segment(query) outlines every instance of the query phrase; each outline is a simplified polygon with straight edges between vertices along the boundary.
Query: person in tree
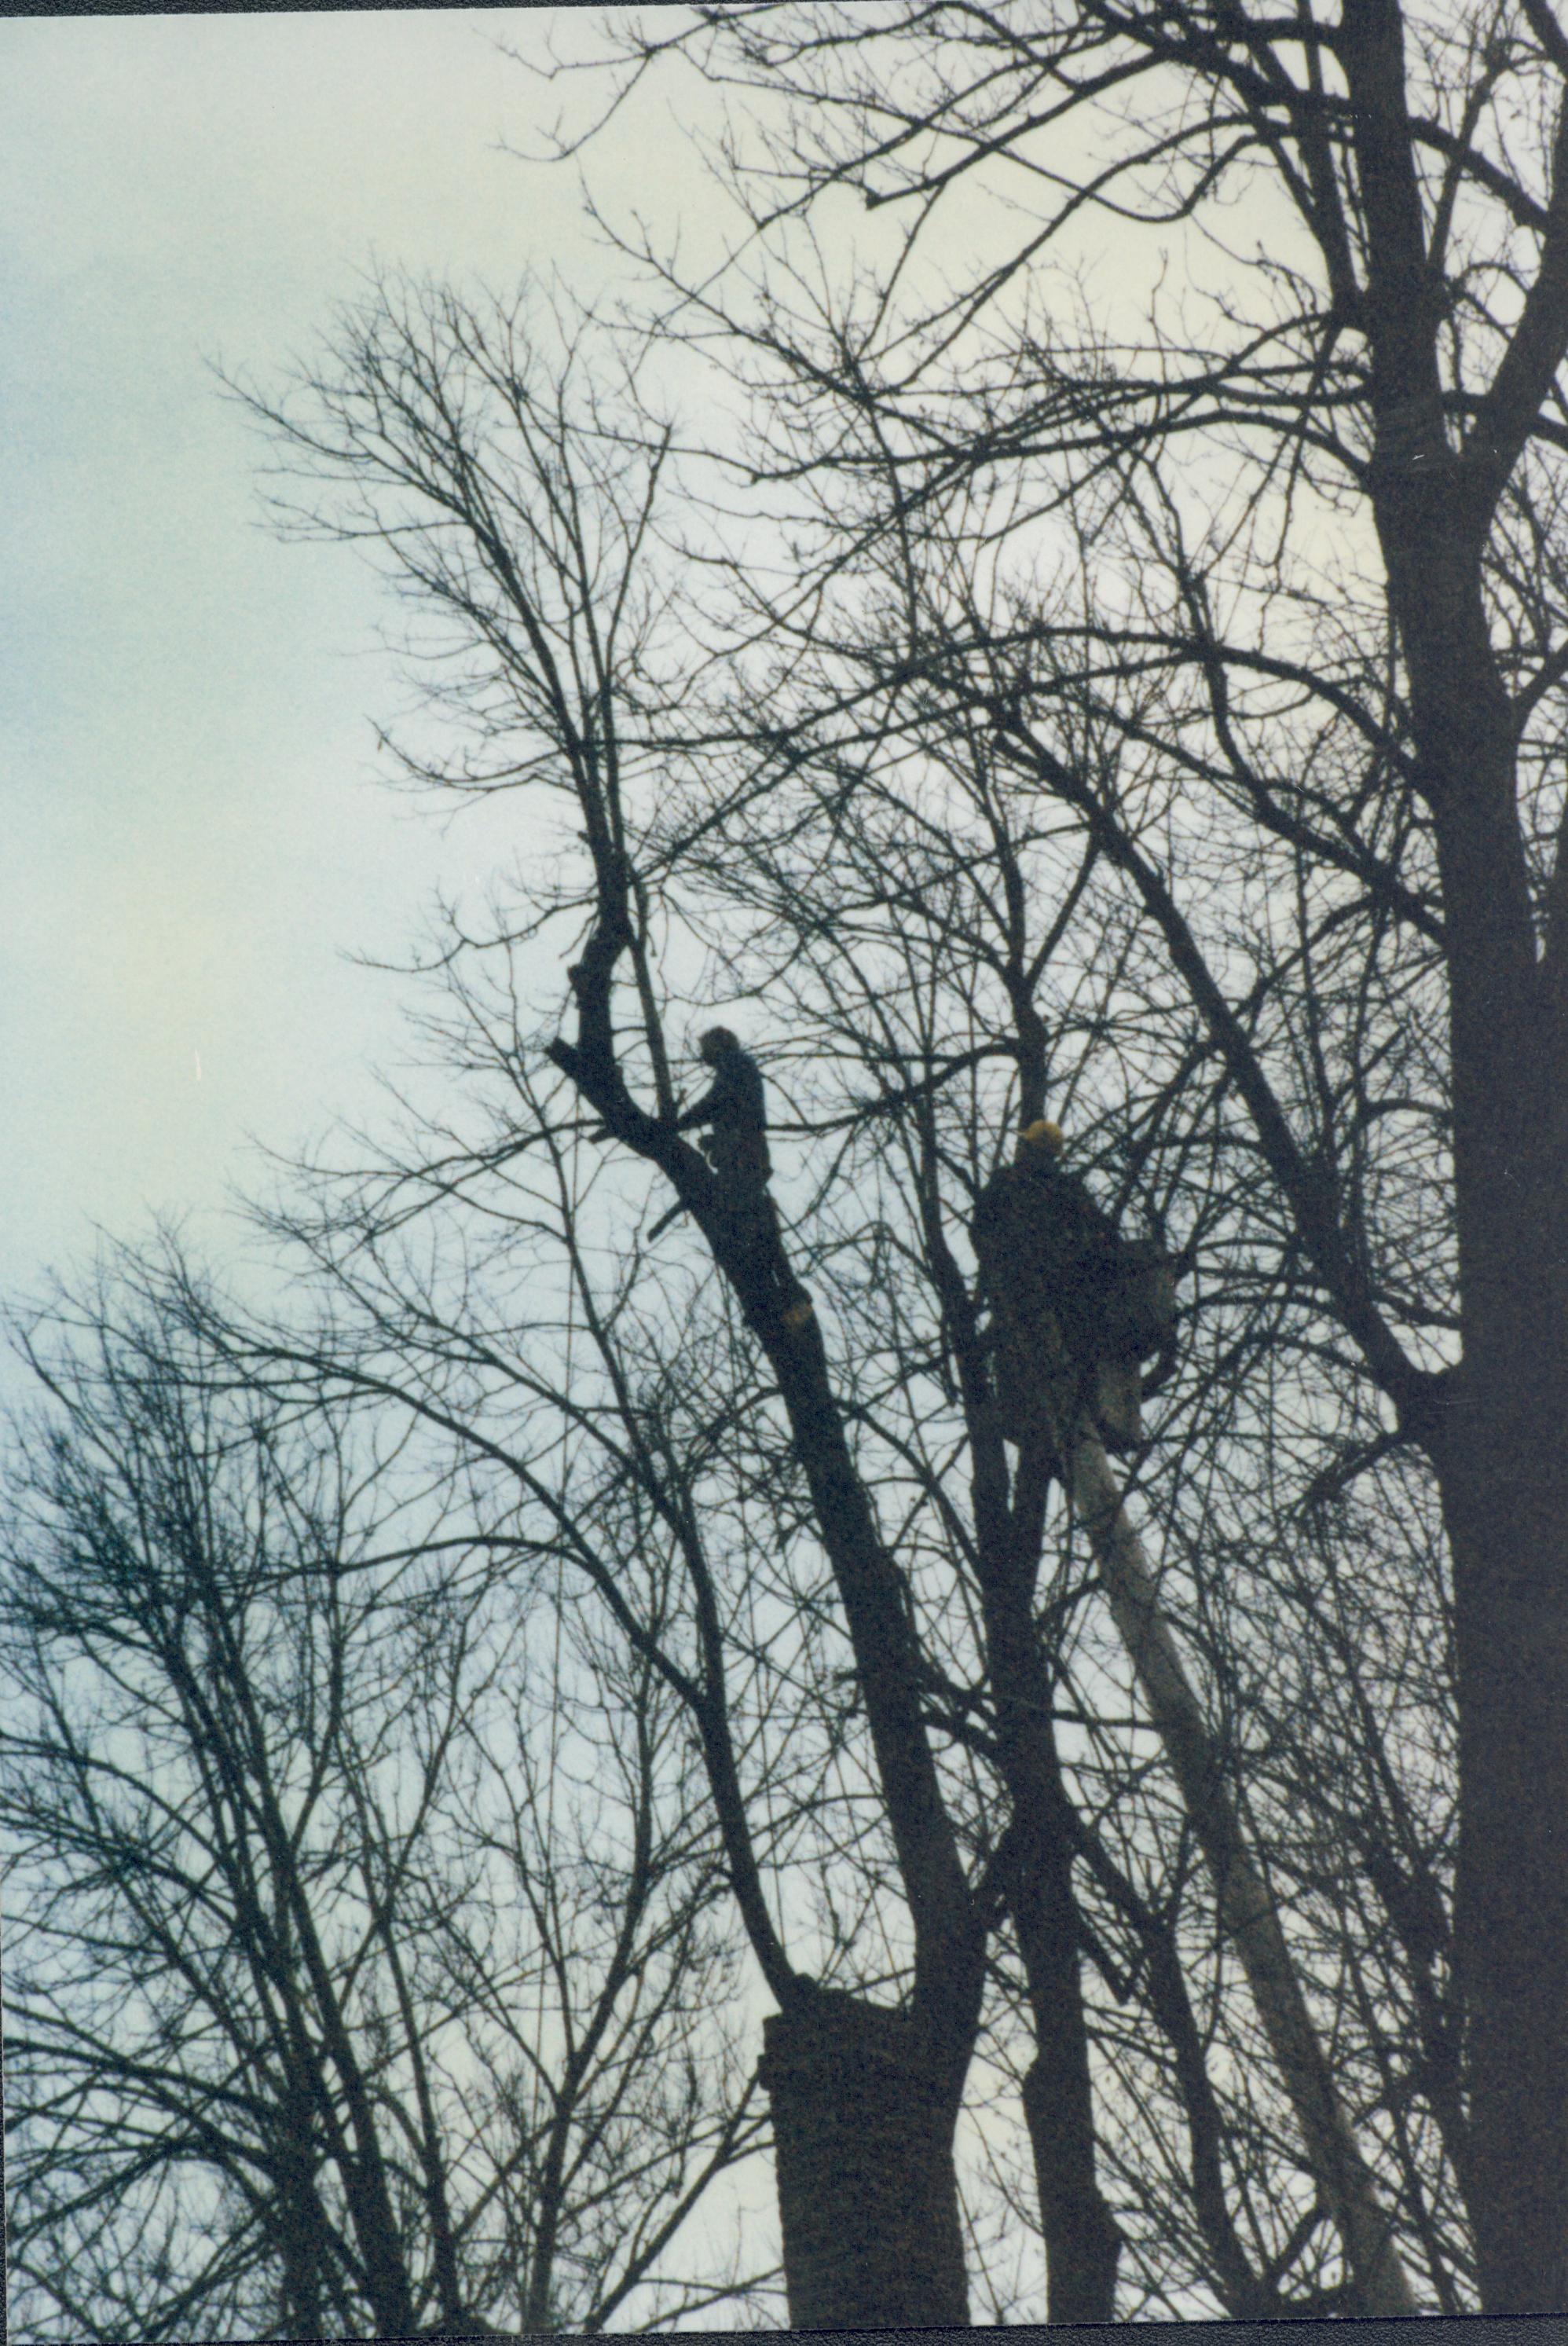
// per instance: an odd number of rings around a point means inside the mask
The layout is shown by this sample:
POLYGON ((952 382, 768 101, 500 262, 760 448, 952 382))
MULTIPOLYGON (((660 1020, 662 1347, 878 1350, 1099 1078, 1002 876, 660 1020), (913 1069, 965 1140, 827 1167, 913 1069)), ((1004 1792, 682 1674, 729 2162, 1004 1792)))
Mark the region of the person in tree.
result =
POLYGON ((767 1188, 772 1168, 768 1145, 764 1080, 757 1064, 729 1028, 718 1025, 707 1030, 698 1039, 698 1054, 714 1076, 709 1091, 677 1117, 677 1130, 708 1127, 702 1148, 726 1194, 732 1228, 758 1280, 773 1290, 783 1323, 791 1333, 799 1336, 813 1319, 810 1296, 789 1269, 776 1209, 767 1188))
POLYGON ((703 1148, 717 1175, 728 1183, 759 1188, 770 1179, 771 1165, 766 1137, 767 1117, 763 1076, 756 1063, 729 1028, 716 1025, 698 1037, 698 1055, 714 1074, 709 1092, 677 1117, 677 1129, 709 1127, 703 1148))
POLYGON ((1030 1431, 1065 1431, 1086 1411, 1109 1449, 1123 1453, 1142 1441, 1140 1362, 1154 1352, 1168 1355, 1175 1340, 1176 1267, 1156 1242, 1124 1240, 1083 1179, 1060 1163, 1064 1139, 1059 1126, 1041 1118, 1023 1128, 1013 1163, 999 1169, 980 1196, 972 1231, 992 1314, 995 1381, 1004 1434, 1021 1442, 1030 1431))

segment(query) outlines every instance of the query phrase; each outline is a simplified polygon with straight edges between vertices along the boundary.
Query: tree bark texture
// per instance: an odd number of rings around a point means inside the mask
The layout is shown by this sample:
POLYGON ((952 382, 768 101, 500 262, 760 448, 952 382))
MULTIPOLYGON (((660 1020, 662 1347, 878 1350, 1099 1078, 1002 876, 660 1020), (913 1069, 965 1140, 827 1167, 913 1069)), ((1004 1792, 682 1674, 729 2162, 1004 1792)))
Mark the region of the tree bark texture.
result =
MULTIPOLYGON (((1064 2033, 1041 2036, 1041 2051, 1023 2079, 1022 2096, 1040 2201, 1047 2262, 1048 2319, 1053 2323, 1111 2323, 1123 2236, 1097 2185, 1095 2171, 1095 2147, 1086 2064, 1081 2083, 1076 2071, 1077 2042, 1064 2033)), ((1076 1947, 1070 1952, 1074 1973, 1059 1993, 1059 2010, 1081 2011, 1076 1947)))
POLYGON ((906 2014, 834 1991, 815 1989, 765 2021, 763 2079, 770 2098, 790 2327, 805 2330, 968 2325, 969 2309, 952 2147, 957 2109, 951 2085, 906 2014))

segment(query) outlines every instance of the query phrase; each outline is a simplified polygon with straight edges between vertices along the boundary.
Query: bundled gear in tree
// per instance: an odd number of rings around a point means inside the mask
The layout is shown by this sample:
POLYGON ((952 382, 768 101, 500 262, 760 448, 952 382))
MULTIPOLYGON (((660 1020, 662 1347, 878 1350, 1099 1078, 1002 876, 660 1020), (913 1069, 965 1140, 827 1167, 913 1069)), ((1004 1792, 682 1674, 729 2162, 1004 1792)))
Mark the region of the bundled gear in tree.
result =
POLYGON ((1141 1443, 1142 1361, 1158 1354, 1164 1374, 1174 1353, 1179 1263, 1153 1240, 1125 1240, 1078 1176, 1059 1163, 1064 1137, 1057 1126, 1043 1118, 1023 1128, 1013 1164, 1000 1168, 980 1197, 972 1229, 991 1314, 993 1372, 1003 1433, 1018 1443, 1039 1433, 1054 1443, 1086 1413, 1108 1449, 1122 1454, 1141 1443))

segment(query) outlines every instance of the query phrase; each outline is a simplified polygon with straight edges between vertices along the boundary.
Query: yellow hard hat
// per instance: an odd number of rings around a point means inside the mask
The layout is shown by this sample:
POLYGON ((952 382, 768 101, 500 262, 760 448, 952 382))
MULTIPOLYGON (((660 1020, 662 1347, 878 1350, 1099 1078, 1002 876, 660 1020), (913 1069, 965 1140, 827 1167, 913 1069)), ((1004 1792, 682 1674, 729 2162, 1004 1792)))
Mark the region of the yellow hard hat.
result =
POLYGON ((1060 1153, 1064 1144, 1064 1137, 1061 1127, 1052 1120, 1039 1117, 1024 1127, 1021 1134, 1021 1142, 1031 1147, 1043 1148, 1054 1155, 1060 1153))

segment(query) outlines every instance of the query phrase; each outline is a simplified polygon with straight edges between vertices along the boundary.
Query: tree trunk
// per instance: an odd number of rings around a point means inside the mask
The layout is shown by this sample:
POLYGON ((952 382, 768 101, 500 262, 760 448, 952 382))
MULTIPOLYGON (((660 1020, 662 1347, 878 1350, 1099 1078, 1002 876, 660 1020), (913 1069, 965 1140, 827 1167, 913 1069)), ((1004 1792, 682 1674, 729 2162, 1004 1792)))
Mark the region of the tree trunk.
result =
POLYGON ((809 2330, 969 2324, 968 2298, 952 2147, 959 2106, 950 2064, 932 2057, 907 2015, 835 1991, 815 1989, 765 2022, 763 2079, 771 2102, 790 2327, 809 2330))
MULTIPOLYGON (((1543 1412, 1540 1394, 1492 1395, 1451 1437, 1449 1470, 1441 1478, 1454 1571, 1461 1798, 1455 1937, 1465 2016, 1469 2120, 1465 2162, 1466 2196, 1475 2230, 1482 2301, 1491 2313, 1560 2312, 1568 2298, 1568 1576, 1562 1450, 1568 1447, 1561 1404, 1543 1412)), ((1533 1361, 1522 1356, 1510 1372, 1515 1385, 1533 1383, 1533 1361)), ((1471 1414, 1461 1397, 1453 1414, 1471 1414)))
MULTIPOLYGON (((1074 2074, 1077 2044, 1040 2035, 1041 2051, 1023 2080, 1022 2096, 1034 2168, 1047 2259, 1048 2320, 1054 2323, 1108 2323, 1113 2320, 1122 2234, 1095 2181, 1094 2133, 1084 2134, 1081 2115, 1088 2102, 1086 2085, 1074 2074), (1063 2092, 1061 2072, 1068 2071, 1063 2092)), ((1061 2002, 1081 1996, 1074 1949, 1074 1975, 1061 2002)))
POLYGON ((995 1743, 1011 1810, 1007 1888, 1038 2052, 1023 2087, 1047 2256, 1047 2314, 1051 2323, 1113 2321, 1121 2233, 1099 2185, 1089 2037, 1081 1970, 1080 1922, 1073 1880, 1074 1845, 1062 1822, 1070 1804, 1062 1780, 1052 1718, 1052 1688, 1033 1611, 1033 1591, 1044 1511, 1044 1481, 1038 1510, 1019 1506, 1009 1515, 986 1468, 976 1462, 978 1554, 986 1661, 995 1704, 995 1743))
POLYGON ((1160 1611, 1155 1583, 1103 1448, 1092 1434, 1081 1429, 1071 1446, 1070 1474, 1074 1504, 1088 1532, 1119 1633, 1133 1662, 1215 1882, 1222 1929, 1233 1940, 1298 2121, 1308 2161, 1339 2229, 1362 2316, 1412 2314, 1418 2310, 1390 2237, 1390 2227, 1340 2104, 1268 1888, 1251 1860, 1202 1711, 1160 1611))
POLYGON ((1454 1936, 1465 2010, 1469 2131, 1464 2176, 1485 2310, 1494 2314, 1559 2311, 1568 2295, 1568 1025, 1549 956, 1535 950, 1518 817, 1513 719, 1488 640, 1477 560, 1441 538, 1438 515, 1407 514, 1387 495, 1380 513, 1393 600, 1407 643, 1424 791, 1432 812, 1447 924, 1462 1359, 1427 1445, 1437 1473, 1452 1558, 1461 1822, 1454 1936), (1417 576, 1410 545, 1426 557, 1417 576))
POLYGON ((1484 2307, 1491 2313, 1559 2312, 1568 2296, 1568 1034, 1548 962, 1534 955, 1518 836, 1512 725, 1484 638, 1478 580, 1448 643, 1446 676, 1432 644, 1422 665, 1422 732, 1449 930, 1455 1172, 1462 1355, 1429 1449, 1437 1472, 1452 1560, 1459 1726, 1460 1837, 1454 1936, 1465 2011, 1469 2132, 1464 2172, 1484 2307))
POLYGON ((1568 906, 1560 833, 1557 874, 1539 940, 1518 790, 1519 712, 1495 649, 1482 570, 1500 495, 1532 433, 1568 344, 1568 117, 1560 112, 1552 147, 1548 220, 1522 316, 1461 450, 1445 426, 1439 347, 1447 291, 1431 263, 1410 111, 1403 13, 1394 0, 1357 0, 1345 10, 1339 54, 1350 94, 1357 168, 1367 222, 1372 392, 1380 440, 1371 497, 1408 682, 1420 793, 1431 813, 1443 897, 1452 1057, 1454 1177, 1463 1357, 1442 1422, 1426 1441, 1438 1474, 1453 1562, 1460 1738, 1460 1838, 1455 1937, 1465 2008, 1470 2126, 1463 2166, 1487 2312, 1560 2311, 1568 2288, 1568 906), (1406 444, 1408 417, 1422 418, 1420 451, 1406 444))

